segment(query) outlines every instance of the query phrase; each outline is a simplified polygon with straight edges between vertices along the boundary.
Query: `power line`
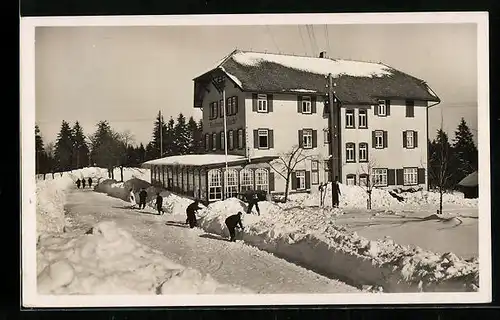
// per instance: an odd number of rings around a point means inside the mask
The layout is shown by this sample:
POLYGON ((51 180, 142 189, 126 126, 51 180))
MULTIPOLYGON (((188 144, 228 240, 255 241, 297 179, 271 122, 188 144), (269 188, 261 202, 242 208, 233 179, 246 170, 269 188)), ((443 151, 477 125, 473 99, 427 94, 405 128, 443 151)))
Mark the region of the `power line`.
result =
POLYGON ((331 52, 331 50, 329 42, 328 26, 328 25, 325 24, 325 36, 328 49, 329 52, 331 52))
POLYGON ((312 34, 310 29, 310 25, 306 25, 306 29, 308 34, 309 39, 313 53, 313 57, 315 54, 315 52, 317 52, 315 45, 315 44, 312 38, 312 34))
POLYGON ((316 49, 315 54, 317 54, 319 50, 319 48, 318 43, 316 38, 314 29, 314 25, 311 25, 311 30, 312 34, 316 49))
POLYGON ((300 25, 297 25, 301 39, 305 54, 307 57, 307 50, 304 39, 302 35, 302 34, 301 30, 300 25))
POLYGON ((268 25, 266 25, 267 30, 275 46, 278 51, 278 53, 280 52, 279 48, 274 38, 270 29, 268 25))

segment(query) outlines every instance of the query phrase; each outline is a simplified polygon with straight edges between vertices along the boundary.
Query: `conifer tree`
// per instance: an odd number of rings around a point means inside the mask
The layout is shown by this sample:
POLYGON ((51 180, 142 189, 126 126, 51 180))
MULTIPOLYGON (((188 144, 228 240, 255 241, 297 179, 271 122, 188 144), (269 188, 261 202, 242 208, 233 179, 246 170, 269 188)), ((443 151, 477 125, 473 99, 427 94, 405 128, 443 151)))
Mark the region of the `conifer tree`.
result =
POLYGON ((174 154, 180 155, 188 153, 189 149, 190 138, 190 134, 187 126, 186 119, 182 113, 180 113, 177 118, 177 120, 174 129, 174 140, 173 144, 174 150, 174 154))
POLYGON ((37 174, 46 172, 46 157, 44 149, 43 139, 42 139, 38 125, 35 125, 35 154, 36 172, 37 174))
POLYGON ((199 145, 200 135, 198 130, 198 126, 196 122, 193 118, 192 116, 188 119, 187 128, 189 134, 188 143, 188 153, 195 153, 199 150, 199 145))
POLYGON ((57 140, 55 147, 55 159, 57 166, 57 170, 62 171, 68 171, 72 169, 73 147, 73 142, 72 131, 68 123, 63 120, 60 131, 58 135, 57 140))
POLYGON ((455 132, 455 137, 453 141, 453 147, 454 151, 457 161, 456 165, 457 165, 456 169, 457 173, 456 178, 456 182, 458 182, 466 176, 471 173, 478 169, 478 152, 477 148, 474 143, 472 134, 464 118, 462 118, 455 132))
POLYGON ((113 131, 107 121, 100 121, 97 125, 97 130, 91 138, 92 142, 92 159, 97 166, 107 168, 111 178, 114 178, 113 169, 121 164, 122 150, 118 134, 113 131))
MULTIPOLYGON (((160 127, 161 125, 163 130, 162 138, 165 138, 164 122, 163 117, 159 111, 158 114, 155 120, 154 125, 152 137, 152 139, 148 145, 149 145, 148 156, 152 159, 158 158, 162 156, 160 153, 161 149, 160 144, 161 141, 160 136, 160 127)), ((165 144, 163 141, 163 146, 165 146, 165 144)), ((163 153, 165 153, 165 150, 163 150, 163 153)))
POLYGON ((85 140, 85 136, 83 130, 78 121, 77 120, 72 130, 73 136, 72 134, 73 140, 73 168, 81 168, 87 165, 89 165, 88 161, 89 149, 85 140))
POLYGON ((166 157, 167 156, 169 156, 174 155, 175 145, 174 147, 175 133, 175 123, 174 119, 170 116, 169 120, 166 125, 164 132, 165 132, 164 143, 165 147, 164 148, 166 157))
POLYGON ((141 163, 146 161, 146 151, 144 146, 143 143, 140 143, 140 146, 138 147, 137 154, 139 162, 141 163))

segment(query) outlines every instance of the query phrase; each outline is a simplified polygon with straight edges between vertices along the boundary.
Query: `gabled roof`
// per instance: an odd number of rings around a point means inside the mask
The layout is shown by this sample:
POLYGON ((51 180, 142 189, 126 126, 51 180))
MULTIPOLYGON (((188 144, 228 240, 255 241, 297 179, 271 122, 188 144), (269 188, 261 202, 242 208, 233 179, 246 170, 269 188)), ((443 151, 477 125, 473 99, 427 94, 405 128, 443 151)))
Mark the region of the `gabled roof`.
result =
POLYGON ((424 81, 380 63, 335 59, 252 52, 235 50, 217 64, 214 68, 194 79, 196 87, 199 83, 207 82, 214 72, 223 73, 244 91, 253 92, 282 93, 302 93, 324 95, 327 91, 326 87, 328 74, 331 73, 334 79, 335 87, 335 96, 345 104, 368 103, 374 103, 380 98, 397 98, 440 102, 439 98, 427 85, 424 81))
POLYGON ((468 175, 459 182, 458 185, 465 187, 473 187, 478 186, 478 171, 476 171, 468 175))

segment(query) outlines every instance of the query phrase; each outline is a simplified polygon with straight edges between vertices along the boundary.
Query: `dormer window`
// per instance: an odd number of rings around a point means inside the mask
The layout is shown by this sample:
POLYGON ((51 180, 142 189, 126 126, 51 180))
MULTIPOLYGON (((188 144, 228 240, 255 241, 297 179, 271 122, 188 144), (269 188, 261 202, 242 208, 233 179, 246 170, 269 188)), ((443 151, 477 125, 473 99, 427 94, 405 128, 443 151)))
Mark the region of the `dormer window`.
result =
POLYGON ((382 116, 386 116, 387 114, 387 109, 386 100, 380 100, 378 101, 377 110, 377 115, 382 116))
POLYGON ((302 99, 302 113, 308 114, 312 113, 311 101, 311 97, 307 96, 303 96, 302 99))
POLYGON ((267 95, 265 94, 258 94, 258 101, 257 99, 258 105, 258 112, 268 112, 267 97, 267 95))

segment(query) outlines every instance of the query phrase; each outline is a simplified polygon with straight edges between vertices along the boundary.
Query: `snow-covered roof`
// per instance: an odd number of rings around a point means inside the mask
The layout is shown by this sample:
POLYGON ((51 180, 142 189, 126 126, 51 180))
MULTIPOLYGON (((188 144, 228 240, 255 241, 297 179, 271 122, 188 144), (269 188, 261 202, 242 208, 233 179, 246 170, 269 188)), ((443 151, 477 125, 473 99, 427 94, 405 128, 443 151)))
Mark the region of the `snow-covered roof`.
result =
MULTIPOLYGON (((223 154, 190 154, 186 155, 180 155, 172 156, 151 160, 143 163, 143 166, 147 167, 153 165, 169 165, 192 166, 207 166, 220 164, 224 164, 226 161, 226 156, 223 154)), ((238 155, 227 155, 227 160, 228 164, 232 164, 237 162, 241 162, 248 161, 246 157, 238 155)), ((251 161, 264 160, 270 157, 263 157, 259 158, 253 158, 249 160, 251 161)))
POLYGON ((201 107, 206 87, 211 82, 213 77, 224 75, 232 81, 244 91, 251 92, 278 93, 292 93, 296 94, 305 93, 323 95, 327 93, 327 75, 332 74, 335 85, 335 95, 343 104, 355 104, 359 103, 368 104, 376 103, 380 99, 408 99, 426 101, 441 101, 424 81, 381 63, 360 61, 264 53, 235 50, 223 59, 209 71, 202 74, 195 79, 195 107, 201 107))
POLYGON ((478 171, 475 171, 464 178, 458 183, 460 186, 469 187, 473 187, 478 186, 478 171))

